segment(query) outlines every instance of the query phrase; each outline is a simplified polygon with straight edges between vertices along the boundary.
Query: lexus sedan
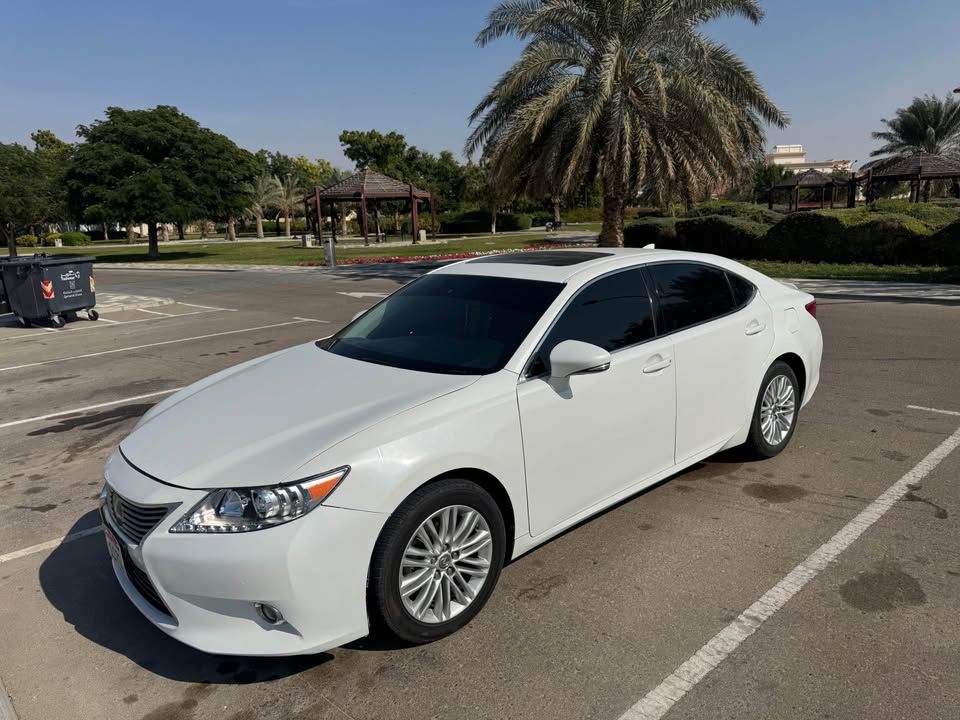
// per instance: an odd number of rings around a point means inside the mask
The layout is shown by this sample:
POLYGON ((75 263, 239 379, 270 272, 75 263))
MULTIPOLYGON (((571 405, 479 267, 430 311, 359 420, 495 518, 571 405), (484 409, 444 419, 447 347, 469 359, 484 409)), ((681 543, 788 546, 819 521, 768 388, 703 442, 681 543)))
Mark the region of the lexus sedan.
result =
POLYGON ((380 629, 412 644, 441 638, 468 623, 488 601, 503 565, 591 515, 723 449, 741 445, 757 456, 773 457, 790 442, 801 409, 818 385, 822 343, 813 296, 722 257, 664 250, 581 249, 524 252, 472 259, 437 269, 397 291, 330 337, 267 355, 215 374, 169 397, 148 412, 107 462, 101 508, 106 540, 118 581, 135 606, 162 631, 196 648, 225 655, 315 654, 380 629))

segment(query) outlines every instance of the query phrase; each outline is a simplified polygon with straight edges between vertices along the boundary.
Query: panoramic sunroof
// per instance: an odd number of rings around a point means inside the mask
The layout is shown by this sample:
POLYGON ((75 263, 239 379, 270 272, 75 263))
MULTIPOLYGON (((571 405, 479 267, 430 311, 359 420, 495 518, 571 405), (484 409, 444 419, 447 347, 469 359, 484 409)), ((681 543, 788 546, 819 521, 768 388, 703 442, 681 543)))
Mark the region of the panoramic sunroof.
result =
POLYGON ((559 267, 573 265, 611 255, 613 253, 592 251, 577 252, 563 251, 548 251, 517 252, 481 257, 468 262, 473 263, 500 263, 538 265, 559 267))

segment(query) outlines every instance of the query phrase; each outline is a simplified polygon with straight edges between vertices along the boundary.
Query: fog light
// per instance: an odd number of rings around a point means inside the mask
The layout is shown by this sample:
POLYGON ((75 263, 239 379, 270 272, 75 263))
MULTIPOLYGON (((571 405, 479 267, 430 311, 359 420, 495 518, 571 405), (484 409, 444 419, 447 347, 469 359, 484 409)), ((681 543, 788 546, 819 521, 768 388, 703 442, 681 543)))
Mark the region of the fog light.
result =
POLYGON ((283 623, 284 619, 282 613, 275 607, 266 603, 259 603, 255 603, 255 608, 264 621, 271 625, 278 625, 283 623))

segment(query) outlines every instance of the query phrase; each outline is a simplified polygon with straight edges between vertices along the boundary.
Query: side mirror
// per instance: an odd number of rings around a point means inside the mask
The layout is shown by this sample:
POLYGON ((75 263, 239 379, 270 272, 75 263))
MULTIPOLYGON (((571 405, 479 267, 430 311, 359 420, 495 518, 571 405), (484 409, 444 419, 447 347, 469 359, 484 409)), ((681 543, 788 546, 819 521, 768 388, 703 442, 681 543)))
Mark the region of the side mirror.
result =
POLYGON ((611 357, 609 352, 598 346, 575 340, 566 340, 555 346, 550 354, 551 378, 566 378, 573 375, 580 374, 602 372, 610 367, 611 357))
POLYGON ((351 322, 355 321, 365 314, 368 311, 365 309, 366 310, 362 310, 357 313, 352 317, 351 322))

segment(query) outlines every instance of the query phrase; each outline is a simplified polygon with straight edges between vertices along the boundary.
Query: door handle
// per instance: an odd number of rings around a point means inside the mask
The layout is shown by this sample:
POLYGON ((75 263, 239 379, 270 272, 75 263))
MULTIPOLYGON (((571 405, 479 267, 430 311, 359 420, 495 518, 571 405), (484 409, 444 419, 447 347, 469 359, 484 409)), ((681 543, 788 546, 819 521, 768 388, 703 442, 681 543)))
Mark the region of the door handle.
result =
POLYGON ((763 332, 766 328, 766 324, 758 320, 752 320, 747 326, 745 330, 745 334, 749 336, 755 335, 763 332))
POLYGON ((659 355, 654 355, 650 360, 643 368, 643 374, 649 374, 656 373, 665 369, 672 364, 672 358, 659 355))

